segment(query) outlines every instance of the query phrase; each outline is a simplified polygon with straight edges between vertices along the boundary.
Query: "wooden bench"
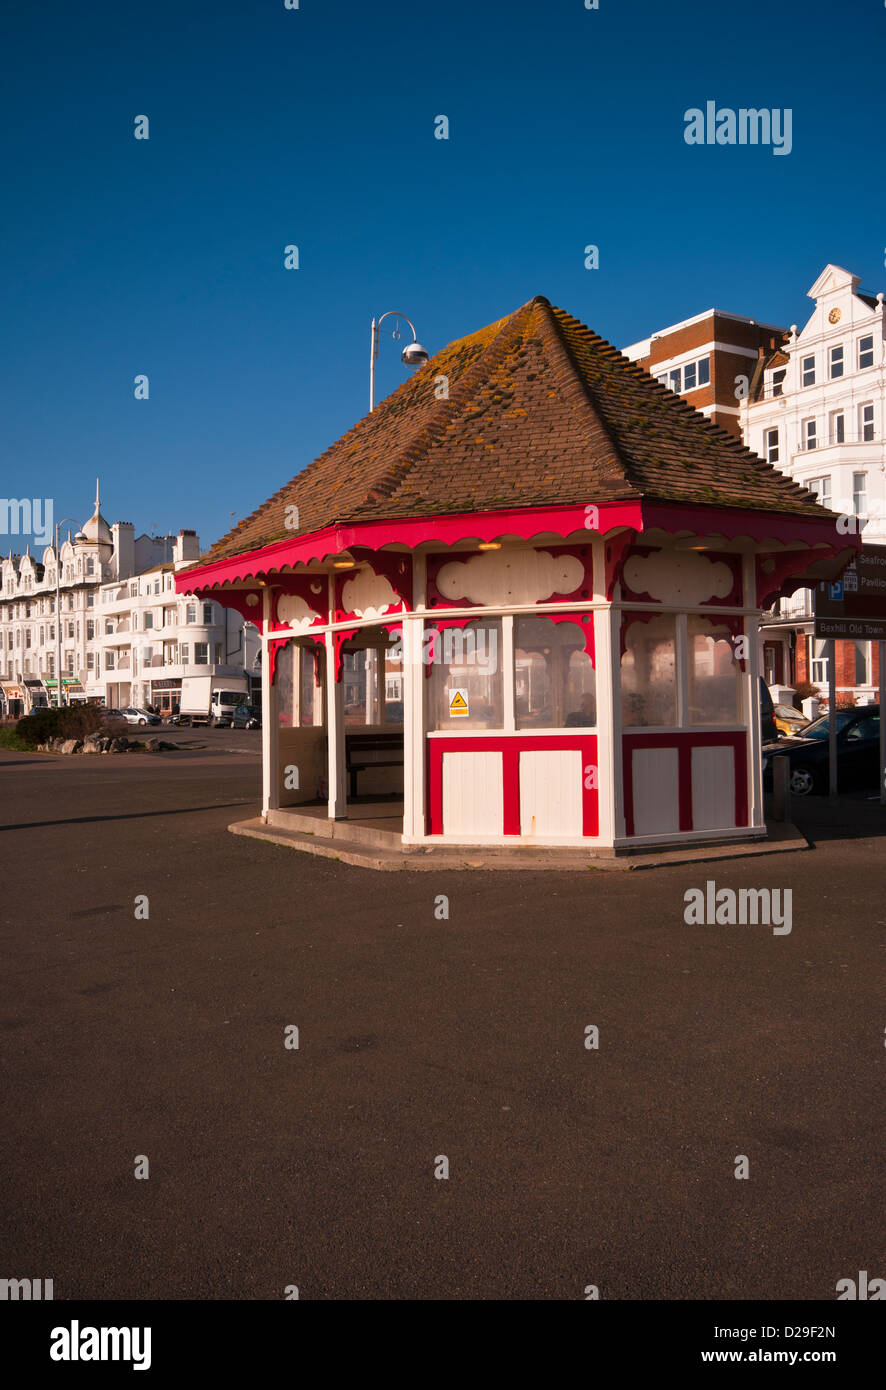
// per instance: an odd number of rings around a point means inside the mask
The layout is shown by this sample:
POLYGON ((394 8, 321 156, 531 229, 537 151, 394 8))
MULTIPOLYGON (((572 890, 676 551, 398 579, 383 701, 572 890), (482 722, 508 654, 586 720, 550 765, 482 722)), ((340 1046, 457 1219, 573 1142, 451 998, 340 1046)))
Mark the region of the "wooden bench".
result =
POLYGON ((346 768, 350 781, 350 797, 357 798, 357 777, 360 772, 374 768, 404 766, 404 746, 403 733, 355 733, 348 731, 345 736, 346 748, 346 768))

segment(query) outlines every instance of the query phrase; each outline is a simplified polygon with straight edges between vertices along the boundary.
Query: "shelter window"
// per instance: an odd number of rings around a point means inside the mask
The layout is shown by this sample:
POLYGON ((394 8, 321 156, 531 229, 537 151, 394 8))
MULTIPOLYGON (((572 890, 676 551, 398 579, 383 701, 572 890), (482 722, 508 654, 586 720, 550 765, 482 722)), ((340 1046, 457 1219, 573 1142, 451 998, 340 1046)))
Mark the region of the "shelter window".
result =
POLYGON ((689 722, 694 725, 730 725, 740 722, 740 670, 735 663, 730 631, 715 622, 697 615, 688 615, 688 666, 689 722))
POLYGON ((456 733, 469 729, 499 730, 503 728, 503 680, 501 662, 501 619, 494 618, 470 622, 461 627, 445 627, 440 630, 430 623, 425 627, 423 658, 430 668, 427 694, 428 730, 456 733))
MULTIPOLYGON (((574 622, 556 622, 549 617, 517 616, 514 621, 514 665, 515 725, 517 729, 580 727, 596 725, 596 702, 595 673, 592 660, 585 649, 587 628, 577 616, 574 622)), ((586 614, 589 622, 593 621, 592 614, 586 614)))
POLYGON ((277 693, 278 721, 281 727, 321 727, 324 722, 324 708, 322 678, 324 649, 316 644, 299 645, 296 641, 290 641, 278 650, 275 665, 274 685, 277 693), (314 679, 320 662, 321 685, 314 679))
POLYGON ((626 614, 622 620, 628 623, 621 662, 622 714, 624 727, 673 726, 677 724, 676 651, 676 621, 674 616, 661 614, 646 620, 633 620, 626 614))

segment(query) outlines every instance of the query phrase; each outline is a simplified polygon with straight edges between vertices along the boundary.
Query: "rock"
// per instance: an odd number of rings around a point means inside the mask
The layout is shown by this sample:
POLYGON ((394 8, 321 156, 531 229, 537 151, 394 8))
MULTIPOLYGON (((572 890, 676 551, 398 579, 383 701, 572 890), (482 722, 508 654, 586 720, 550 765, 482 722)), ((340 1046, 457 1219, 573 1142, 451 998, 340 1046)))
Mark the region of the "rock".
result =
POLYGON ((67 739, 62 742, 60 750, 62 753, 68 755, 77 753, 82 747, 82 742, 76 739, 67 739))
POLYGON ((120 737, 115 737, 110 740, 109 749, 110 753, 122 753, 126 751, 128 744, 128 740, 120 737))

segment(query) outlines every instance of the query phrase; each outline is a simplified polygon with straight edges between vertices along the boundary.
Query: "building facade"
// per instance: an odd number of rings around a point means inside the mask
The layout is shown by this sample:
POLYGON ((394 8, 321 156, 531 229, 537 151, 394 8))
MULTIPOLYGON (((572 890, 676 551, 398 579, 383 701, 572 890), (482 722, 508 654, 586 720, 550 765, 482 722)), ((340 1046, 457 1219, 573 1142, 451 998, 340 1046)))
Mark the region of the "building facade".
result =
POLYGON ((177 702, 184 675, 248 675, 256 686, 260 681, 260 650, 255 626, 211 603, 184 602, 175 594, 174 573, 196 561, 200 545, 195 531, 183 530, 176 536, 136 536, 131 522, 108 524, 102 516, 97 489, 95 509, 82 531, 60 544, 57 558, 54 545, 47 546, 39 560, 29 553, 6 556, 0 566, 0 717, 13 718, 57 700, 57 653, 60 640, 62 685, 66 701, 91 701, 113 707, 150 705, 169 713, 177 702), (60 567, 58 605, 56 597, 57 563, 60 567))
POLYGON ((655 332, 648 338, 622 349, 623 354, 653 375, 658 382, 680 395, 713 424, 740 436, 741 398, 747 396, 760 363, 774 352, 785 336, 785 329, 713 309, 655 332))
MULTIPOLYGON (((872 296, 859 291, 860 277, 829 263, 807 293, 816 307, 802 330, 794 324, 785 340, 766 360, 747 399, 741 403, 741 431, 746 446, 816 494, 823 505, 841 514, 846 532, 860 535, 863 543, 886 543, 886 313, 883 293, 872 296)), ((770 684, 812 683, 825 695, 828 681, 828 644, 813 636, 813 590, 805 588, 780 601, 763 619, 763 671, 770 684)), ((879 676, 876 643, 841 641, 835 644, 837 702, 871 702, 876 698, 879 676)))

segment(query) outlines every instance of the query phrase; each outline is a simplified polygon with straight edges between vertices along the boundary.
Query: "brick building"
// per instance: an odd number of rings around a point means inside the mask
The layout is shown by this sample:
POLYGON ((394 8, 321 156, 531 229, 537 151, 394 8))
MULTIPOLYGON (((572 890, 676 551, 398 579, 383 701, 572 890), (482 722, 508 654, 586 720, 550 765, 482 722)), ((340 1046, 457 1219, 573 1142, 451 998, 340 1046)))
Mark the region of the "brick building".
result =
POLYGON ((740 437, 740 401, 749 391, 758 365, 776 351, 786 336, 786 329, 712 309, 656 332, 649 337, 622 349, 625 356, 649 372, 661 384, 675 391, 712 423, 740 437))

